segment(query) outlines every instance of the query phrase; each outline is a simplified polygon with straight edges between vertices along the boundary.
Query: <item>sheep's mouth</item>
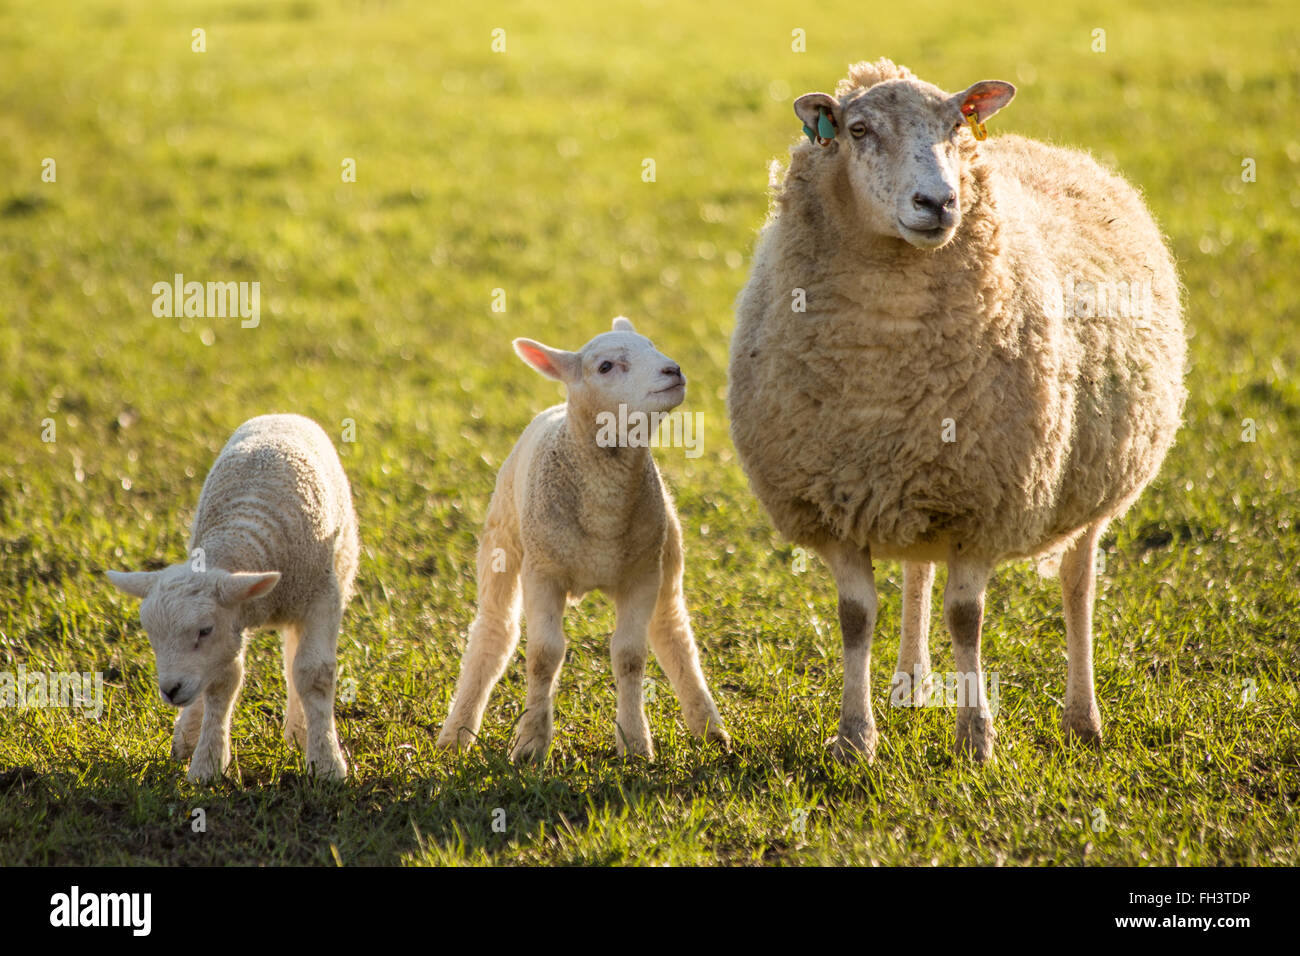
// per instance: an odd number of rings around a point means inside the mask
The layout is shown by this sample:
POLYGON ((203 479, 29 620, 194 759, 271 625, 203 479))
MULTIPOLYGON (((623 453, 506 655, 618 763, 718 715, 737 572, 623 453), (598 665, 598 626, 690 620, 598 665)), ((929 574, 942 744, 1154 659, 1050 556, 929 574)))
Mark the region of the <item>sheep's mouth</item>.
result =
POLYGON ((910 244, 919 248, 931 249, 944 245, 955 231, 955 225, 938 225, 927 229, 908 226, 900 217, 897 221, 901 231, 901 237, 910 244))
POLYGON ((656 395, 673 393, 679 391, 683 391, 684 393, 686 387, 684 382, 670 385, 664 388, 649 393, 656 395))

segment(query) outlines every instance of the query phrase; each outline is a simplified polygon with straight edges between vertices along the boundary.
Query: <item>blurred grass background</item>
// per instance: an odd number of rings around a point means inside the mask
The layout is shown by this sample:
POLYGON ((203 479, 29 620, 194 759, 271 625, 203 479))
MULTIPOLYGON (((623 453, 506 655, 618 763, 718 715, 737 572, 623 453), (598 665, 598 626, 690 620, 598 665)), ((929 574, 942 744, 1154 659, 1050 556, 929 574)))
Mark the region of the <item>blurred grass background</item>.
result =
MULTIPOLYGON (((1291 3, 1001 4, 995 11, 947 2, 872 7, 751 2, 738 9, 686 2, 429 5, 415 2, 83 3, 0 2, 0 582, 0 669, 105 671, 108 708, 98 722, 60 710, 0 709, 0 863, 214 862, 795 863, 1298 863, 1297 628, 1300 622, 1298 299, 1300 295, 1300 15, 1291 3), (948 90, 1001 77, 1020 91, 991 127, 1087 148, 1140 186, 1170 238, 1186 285, 1192 364, 1186 425, 1157 482, 1107 537, 1096 619, 1098 691, 1109 742, 1100 755, 1063 750, 1056 727, 1066 671, 1058 589, 1022 564, 1002 568, 989 593, 985 665, 1000 674, 999 761, 980 771, 952 759, 952 711, 890 709, 885 690, 897 648, 899 567, 878 562, 882 607, 872 671, 883 747, 875 767, 839 768, 821 752, 837 716, 841 675, 832 581, 817 561, 802 575, 747 488, 728 439, 723 397, 732 310, 766 206, 767 164, 796 140, 795 95, 833 88, 850 61, 887 55, 948 90), (688 410, 704 412, 704 457, 658 453, 687 531, 687 589, 707 672, 738 744, 730 756, 691 742, 661 672, 650 718, 661 756, 653 767, 623 766, 614 757, 609 605, 593 596, 571 612, 552 760, 544 770, 512 769, 502 753, 523 698, 523 666, 512 666, 488 708, 485 748, 463 759, 434 755, 431 735, 445 714, 474 597, 474 547, 496 470, 525 423, 559 393, 515 359, 508 342, 519 334, 574 348, 626 312, 690 377, 688 410), (275 635, 255 636, 233 736, 241 782, 198 791, 166 757, 173 713, 159 702, 135 604, 106 586, 105 567, 157 567, 181 558, 202 477, 235 425, 266 411, 301 411, 340 437, 344 418, 356 421, 356 443, 338 445, 354 486, 364 545, 359 594, 345 620, 341 670, 360 690, 338 713, 356 775, 341 789, 312 785, 278 735, 283 689, 275 635), (260 281, 262 321, 155 318, 151 286, 178 273, 199 281, 260 281), (192 834, 188 811, 205 807, 210 832, 192 834), (40 180, 44 158, 56 160, 57 182, 40 180), (506 833, 491 830, 493 809, 506 809, 506 833), (193 29, 206 31, 206 53, 191 51, 193 29)), ((945 632, 932 631, 936 671, 952 667, 945 632)))

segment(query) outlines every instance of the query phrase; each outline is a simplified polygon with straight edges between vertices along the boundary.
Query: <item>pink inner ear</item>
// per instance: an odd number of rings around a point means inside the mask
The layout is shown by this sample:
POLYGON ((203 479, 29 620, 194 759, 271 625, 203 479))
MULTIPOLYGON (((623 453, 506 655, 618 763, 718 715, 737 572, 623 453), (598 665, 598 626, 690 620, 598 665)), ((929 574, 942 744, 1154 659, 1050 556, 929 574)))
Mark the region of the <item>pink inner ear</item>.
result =
POLYGON ((543 373, 558 378, 559 374, 548 355, 535 347, 525 343, 519 343, 518 349, 530 364, 543 373))
POLYGON ((276 583, 275 579, 266 578, 255 582, 247 587, 240 600, 245 601, 258 597, 266 592, 276 583))

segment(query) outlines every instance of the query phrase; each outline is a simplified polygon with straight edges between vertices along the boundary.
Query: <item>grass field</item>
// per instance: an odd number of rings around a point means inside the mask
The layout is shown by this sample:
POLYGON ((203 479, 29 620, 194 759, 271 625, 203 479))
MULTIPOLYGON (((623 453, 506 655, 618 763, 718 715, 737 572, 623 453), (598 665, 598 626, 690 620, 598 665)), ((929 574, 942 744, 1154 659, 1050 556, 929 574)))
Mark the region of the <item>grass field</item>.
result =
MULTIPOLYGON (((125 5, 94 0, 67 12, 33 0, 0 3, 0 610, 0 670, 103 672, 105 708, 98 721, 62 708, 0 708, 0 863, 409 864, 1300 864, 1300 525, 1300 273, 1300 12, 1287 0, 1237 10, 1205 0, 1126 7, 1016 0, 996 7, 751 3, 735 14, 684 0, 619 5, 276 2, 125 5), (1172 243, 1186 287, 1192 366, 1185 426, 1156 483, 1106 535, 1096 617, 1098 694, 1108 737, 1101 753, 1064 749, 1058 726, 1066 663, 1059 589, 1026 564, 1003 566, 989 590, 984 661, 1000 677, 999 758, 983 769, 953 757, 953 711, 891 709, 886 690, 898 645, 900 567, 877 563, 882 603, 872 673, 882 743, 875 766, 840 767, 822 749, 835 726, 842 677, 832 580, 815 558, 803 573, 749 491, 728 438, 724 399, 732 310, 766 206, 766 166, 798 136, 792 97, 834 85, 850 61, 887 54, 948 90, 998 76, 1021 90, 991 127, 1089 148, 1141 186, 1172 243), (705 427, 701 458, 664 448, 656 456, 677 497, 687 543, 687 591, 706 671, 736 741, 732 754, 690 739, 666 680, 652 662, 655 764, 622 763, 614 753, 609 603, 595 596, 570 611, 554 751, 544 768, 513 768, 504 751, 524 698, 522 657, 508 670, 487 711, 484 746, 462 758, 434 752, 474 604, 474 547, 496 471, 524 424, 559 392, 516 360, 508 343, 521 334, 573 349, 625 312, 684 368, 705 427), (161 702, 135 603, 108 586, 102 569, 158 567, 181 559, 202 477, 235 425, 263 411, 301 411, 332 431, 353 484, 365 553, 340 645, 341 674, 357 691, 337 712, 354 775, 340 787, 314 782, 279 735, 284 693, 276 635, 255 635, 235 724, 233 782, 198 789, 167 756, 173 712, 161 702), (151 287, 179 272, 188 279, 261 282, 261 321, 155 318, 151 287), (806 52, 791 51, 793 30, 806 30, 806 52)), ((936 671, 952 669, 945 631, 931 633, 936 671)))

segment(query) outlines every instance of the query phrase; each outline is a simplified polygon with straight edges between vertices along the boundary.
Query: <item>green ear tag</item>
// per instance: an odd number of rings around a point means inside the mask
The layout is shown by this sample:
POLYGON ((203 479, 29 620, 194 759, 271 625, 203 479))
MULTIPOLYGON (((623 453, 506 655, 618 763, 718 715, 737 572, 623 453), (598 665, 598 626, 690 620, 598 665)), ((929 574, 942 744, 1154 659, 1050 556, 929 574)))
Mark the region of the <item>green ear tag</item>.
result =
POLYGON ((814 132, 806 123, 802 125, 802 130, 807 137, 810 143, 814 142, 815 136, 814 132))
POLYGON ((824 107, 819 107, 818 133, 821 138, 827 140, 834 139, 835 135, 835 129, 824 107))

